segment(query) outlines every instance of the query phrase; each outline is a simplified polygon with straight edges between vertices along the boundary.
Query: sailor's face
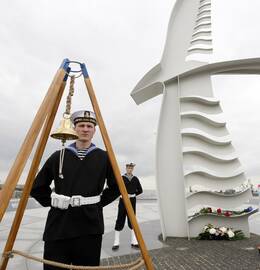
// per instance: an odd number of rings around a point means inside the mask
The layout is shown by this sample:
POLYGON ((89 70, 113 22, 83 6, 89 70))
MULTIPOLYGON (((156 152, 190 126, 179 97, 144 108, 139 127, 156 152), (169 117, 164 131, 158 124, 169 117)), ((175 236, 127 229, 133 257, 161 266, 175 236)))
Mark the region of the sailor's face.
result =
POLYGON ((127 174, 132 174, 134 168, 130 166, 126 166, 126 170, 127 174))
POLYGON ((78 140, 82 142, 91 142, 92 139, 95 133, 95 125, 93 123, 87 122, 80 122, 75 125, 75 130, 78 136, 78 140))

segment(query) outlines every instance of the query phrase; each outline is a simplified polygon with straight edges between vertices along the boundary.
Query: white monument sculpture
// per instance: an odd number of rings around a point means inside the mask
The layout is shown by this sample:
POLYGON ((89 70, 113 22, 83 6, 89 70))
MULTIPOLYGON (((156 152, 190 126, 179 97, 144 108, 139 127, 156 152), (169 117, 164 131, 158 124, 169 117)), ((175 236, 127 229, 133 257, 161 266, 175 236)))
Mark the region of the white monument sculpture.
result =
POLYGON ((158 95, 163 94, 157 137, 156 162, 156 179, 163 238, 169 236, 184 237, 196 237, 202 230, 204 226, 210 223, 216 226, 224 226, 241 229, 248 238, 249 236, 248 216, 258 210, 246 204, 252 195, 248 181, 233 146, 223 118, 220 103, 213 95, 211 80, 211 75, 220 74, 260 74, 260 59, 242 59, 225 62, 210 63, 211 57, 213 51, 211 29, 211 0, 177 0, 174 6, 169 23, 166 42, 161 62, 150 70, 139 82, 131 94, 136 103, 139 104, 158 95), (196 61, 200 57, 203 61, 196 61))

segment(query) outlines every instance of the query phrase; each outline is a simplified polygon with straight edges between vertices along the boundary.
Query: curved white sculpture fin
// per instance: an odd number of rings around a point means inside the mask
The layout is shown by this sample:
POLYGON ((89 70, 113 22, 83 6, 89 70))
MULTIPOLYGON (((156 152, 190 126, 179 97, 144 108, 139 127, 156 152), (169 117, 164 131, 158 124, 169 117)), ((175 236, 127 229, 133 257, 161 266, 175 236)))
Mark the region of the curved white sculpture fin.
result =
POLYGON ((173 8, 168 26, 167 36, 163 53, 160 63, 154 67, 141 79, 132 92, 131 95, 137 104, 139 104, 157 95, 162 93, 163 87, 159 84, 154 84, 157 82, 164 82, 167 78, 176 76, 176 75, 197 67, 204 65, 205 63, 197 61, 186 61, 187 52, 189 50, 196 21, 201 4, 201 0, 177 0, 173 8), (146 92, 143 95, 139 92, 146 92))
POLYGON ((211 223, 217 226, 225 226, 243 230, 246 236, 249 236, 248 216, 256 211, 256 208, 228 217, 215 213, 207 215, 199 213, 201 208, 211 207, 215 210, 221 207, 225 210, 238 212, 235 209, 243 209, 245 201, 250 199, 251 195, 248 182, 243 168, 233 147, 219 101, 214 97, 212 88, 211 75, 236 73, 237 74, 259 74, 260 66, 260 58, 250 59, 242 59, 224 62, 210 63, 195 61, 187 61, 195 58, 200 55, 207 55, 204 61, 209 61, 213 50, 211 34, 211 0, 177 0, 172 12, 168 28, 168 33, 161 61, 142 78, 132 92, 131 95, 137 104, 141 103, 162 93, 163 98, 158 127, 156 154, 156 179, 162 231, 163 237, 172 236, 178 237, 189 236, 196 237, 207 223, 211 223))

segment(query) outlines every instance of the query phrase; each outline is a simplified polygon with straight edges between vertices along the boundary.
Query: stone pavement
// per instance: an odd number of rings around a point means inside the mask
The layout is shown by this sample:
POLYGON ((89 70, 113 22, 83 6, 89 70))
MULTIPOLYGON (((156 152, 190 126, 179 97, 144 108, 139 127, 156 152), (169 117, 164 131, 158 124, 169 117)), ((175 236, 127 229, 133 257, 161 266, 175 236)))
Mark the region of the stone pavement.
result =
MULTIPOLYGON (((167 239, 162 248, 150 250, 149 253, 153 261, 155 269, 161 269, 165 270, 172 269, 181 270, 179 269, 192 270, 253 270, 260 269, 260 256, 255 248, 258 243, 260 243, 260 237, 254 234, 252 234, 250 239, 234 241, 208 241, 190 240, 178 238, 173 238, 167 239)), ((102 260, 102 264, 105 265, 117 264, 129 262, 134 260, 141 254, 129 254, 121 256, 111 257, 102 260)))
MULTIPOLYGON (((164 242, 157 239, 160 234, 160 225, 157 204, 156 200, 150 201, 138 201, 137 208, 137 218, 150 255, 154 263, 155 269, 173 269, 202 270, 206 269, 219 270, 253 270, 260 269, 260 256, 255 246, 260 242, 260 214, 256 214, 249 219, 250 229, 252 234, 251 238, 239 241, 208 241, 188 240, 185 238, 170 238, 164 242)), ((106 228, 103 240, 102 251, 102 265, 111 265, 129 262, 140 256, 140 251, 130 248, 130 230, 126 227, 121 234, 120 249, 115 252, 111 250, 113 243, 114 232, 113 229, 116 216, 117 206, 116 202, 104 208, 104 212, 106 228)), ((14 248, 31 254, 42 258, 43 244, 41 240, 43 230, 48 209, 42 208, 26 209, 26 211, 15 244, 14 248)), ((16 256, 8 262, 7 270, 37 270, 42 269, 41 264, 24 259, 23 257, 16 256)), ((6 213, 0 225, 0 253, 3 250, 13 218, 14 212, 11 211, 6 213)))

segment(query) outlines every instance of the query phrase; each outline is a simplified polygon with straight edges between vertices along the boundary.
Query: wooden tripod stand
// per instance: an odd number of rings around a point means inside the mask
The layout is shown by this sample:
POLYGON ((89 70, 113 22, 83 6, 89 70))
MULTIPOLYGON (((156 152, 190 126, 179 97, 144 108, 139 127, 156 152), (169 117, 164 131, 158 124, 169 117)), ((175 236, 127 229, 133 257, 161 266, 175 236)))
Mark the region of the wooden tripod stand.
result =
MULTIPOLYGON (((68 75, 70 68, 69 66, 70 62, 68 59, 64 59, 53 80, 28 132, 12 167, 7 177, 6 181, 0 194, 0 223, 7 208, 13 192, 24 168, 41 129, 43 127, 42 131, 31 165, 24 187, 23 191, 16 213, 3 253, 0 263, 0 270, 5 270, 9 261, 9 257, 4 255, 12 250, 25 209, 36 174, 38 168, 48 139, 52 125, 60 103, 61 98, 65 88, 68 75)), ((149 255, 139 227, 122 178, 112 147, 97 101, 86 67, 84 63, 80 63, 82 73, 84 77, 84 81, 94 110, 101 133, 116 179, 123 200, 140 248, 147 270, 153 270, 154 268, 151 259, 149 255)))

